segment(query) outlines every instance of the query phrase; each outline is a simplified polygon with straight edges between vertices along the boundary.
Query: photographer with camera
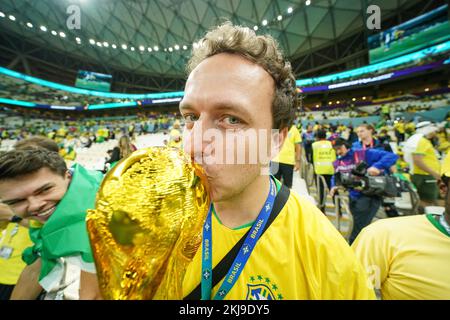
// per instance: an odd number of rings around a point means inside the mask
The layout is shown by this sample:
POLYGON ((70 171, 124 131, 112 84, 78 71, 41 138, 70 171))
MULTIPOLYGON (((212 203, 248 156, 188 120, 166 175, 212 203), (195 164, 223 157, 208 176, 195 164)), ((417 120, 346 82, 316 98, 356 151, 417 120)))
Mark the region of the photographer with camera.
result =
MULTIPOLYGON (((382 202, 382 197, 380 192, 373 192, 374 185, 381 182, 370 178, 381 175, 385 172, 389 172, 389 168, 397 162, 398 156, 393 153, 377 149, 353 149, 348 141, 339 138, 334 141, 334 147, 338 159, 334 162, 335 174, 332 179, 332 188, 330 193, 333 197, 339 185, 349 189, 349 206, 354 222, 352 232, 349 241, 351 245, 359 233, 365 226, 369 225, 380 207, 382 202)), ((385 187, 392 187, 387 185, 385 180, 379 179, 385 187)))

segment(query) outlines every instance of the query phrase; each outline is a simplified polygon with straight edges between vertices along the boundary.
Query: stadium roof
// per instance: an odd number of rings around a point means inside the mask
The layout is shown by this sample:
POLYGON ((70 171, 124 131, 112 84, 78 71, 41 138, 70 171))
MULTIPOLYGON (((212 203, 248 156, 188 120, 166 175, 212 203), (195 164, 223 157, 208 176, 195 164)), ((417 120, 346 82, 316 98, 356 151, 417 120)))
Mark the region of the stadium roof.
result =
POLYGON ((346 34, 362 30, 365 24, 365 15, 368 5, 375 4, 379 6, 383 18, 419 2, 408 0, 387 1, 357 0, 309 0, 305 1, 267 0, 114 0, 2 0, 0 4, 0 28, 18 34, 22 38, 44 47, 64 52, 64 54, 125 70, 147 74, 180 77, 184 74, 184 68, 192 46, 209 28, 227 19, 235 23, 257 29, 257 33, 270 33, 277 39, 287 56, 293 59, 334 42, 346 34), (68 24, 76 28, 78 8, 80 13, 80 28, 70 30, 68 24))

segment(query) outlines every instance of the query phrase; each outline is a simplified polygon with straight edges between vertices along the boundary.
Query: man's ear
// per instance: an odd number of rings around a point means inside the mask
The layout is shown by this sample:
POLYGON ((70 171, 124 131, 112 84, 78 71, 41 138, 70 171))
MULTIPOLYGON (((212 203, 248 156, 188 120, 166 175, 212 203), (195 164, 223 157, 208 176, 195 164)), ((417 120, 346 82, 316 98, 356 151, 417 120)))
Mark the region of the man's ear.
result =
POLYGON ((439 187, 440 195, 444 196, 445 197, 449 191, 449 186, 446 184, 441 180, 439 183, 439 187))
POLYGON ((65 178, 69 180, 70 181, 72 177, 72 174, 70 170, 67 170, 65 174, 65 178))

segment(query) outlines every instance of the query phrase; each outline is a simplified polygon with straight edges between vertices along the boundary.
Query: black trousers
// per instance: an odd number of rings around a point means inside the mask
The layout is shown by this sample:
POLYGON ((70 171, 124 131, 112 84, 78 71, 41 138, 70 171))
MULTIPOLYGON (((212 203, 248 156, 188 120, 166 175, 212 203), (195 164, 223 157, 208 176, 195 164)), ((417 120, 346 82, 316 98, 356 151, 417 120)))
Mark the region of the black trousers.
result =
POLYGON ((272 162, 271 165, 271 174, 289 188, 292 188, 294 165, 284 164, 285 163, 272 162))
POLYGON ((353 217, 353 228, 349 239, 349 243, 352 244, 362 229, 371 223, 382 203, 382 198, 378 197, 370 197, 362 195, 358 198, 349 198, 349 208, 353 217))
POLYGON ((12 292, 15 286, 16 285, 12 285, 0 284, 0 300, 9 300, 12 292))
MULTIPOLYGON (((320 179, 319 182, 319 192, 321 196, 320 203, 321 204, 325 204, 327 194, 324 193, 325 189, 322 179, 320 179)), ((333 175, 321 175, 324 177, 328 188, 331 189, 331 179, 333 175)), ((325 207, 324 205, 323 207, 319 208, 323 211, 324 211, 325 207)))
POLYGON ((309 163, 313 163, 313 154, 312 143, 314 142, 307 142, 304 144, 305 152, 305 156, 307 160, 309 163))

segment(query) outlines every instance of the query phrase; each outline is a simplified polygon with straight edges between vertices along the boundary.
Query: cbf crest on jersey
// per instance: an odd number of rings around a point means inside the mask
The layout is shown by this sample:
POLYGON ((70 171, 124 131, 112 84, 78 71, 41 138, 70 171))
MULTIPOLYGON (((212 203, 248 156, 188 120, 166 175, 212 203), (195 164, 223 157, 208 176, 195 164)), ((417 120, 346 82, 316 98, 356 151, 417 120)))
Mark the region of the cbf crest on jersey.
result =
POLYGON ((278 286, 271 282, 270 278, 265 278, 260 275, 256 276, 250 276, 250 282, 252 283, 247 283, 247 293, 246 300, 282 300, 283 298, 282 294, 278 290, 278 286))

